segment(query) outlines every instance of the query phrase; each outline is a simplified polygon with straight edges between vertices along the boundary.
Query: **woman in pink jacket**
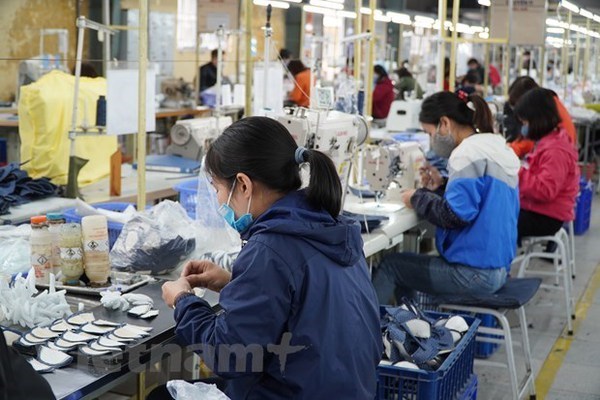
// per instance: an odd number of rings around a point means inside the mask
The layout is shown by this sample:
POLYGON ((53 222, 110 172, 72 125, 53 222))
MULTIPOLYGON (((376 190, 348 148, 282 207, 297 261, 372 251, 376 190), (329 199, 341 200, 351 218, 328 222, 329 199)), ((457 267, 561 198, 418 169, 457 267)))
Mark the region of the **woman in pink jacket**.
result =
POLYGON ((545 236, 555 234, 565 222, 573 220, 575 203, 579 187, 578 155, 565 130, 559 127, 560 119, 552 92, 541 87, 527 92, 517 103, 514 110, 516 116, 522 121, 521 135, 535 142, 534 150, 526 157, 519 173, 520 211, 518 226, 518 239, 529 236, 545 236))

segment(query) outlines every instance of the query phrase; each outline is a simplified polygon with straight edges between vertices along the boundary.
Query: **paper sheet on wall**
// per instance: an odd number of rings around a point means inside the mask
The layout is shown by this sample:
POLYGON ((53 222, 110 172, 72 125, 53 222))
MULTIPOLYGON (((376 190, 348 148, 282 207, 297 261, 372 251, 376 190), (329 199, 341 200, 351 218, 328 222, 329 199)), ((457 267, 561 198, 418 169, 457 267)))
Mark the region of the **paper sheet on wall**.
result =
POLYGON ((221 104, 224 106, 229 106, 232 104, 232 100, 231 85, 227 84, 226 85, 222 85, 221 94, 221 104))
MULTIPOLYGON (((108 69, 107 74, 107 134, 114 135, 131 134, 138 132, 138 79, 139 71, 136 69, 108 69)), ((146 76, 146 131, 150 132, 155 130, 155 101, 154 103, 156 77, 154 69, 148 69, 146 76)))
POLYGON ((261 64, 256 65, 254 69, 253 79, 254 85, 253 90, 254 98, 253 102, 254 106, 254 115, 265 115, 265 109, 278 113, 283 111, 284 92, 283 85, 283 79, 284 75, 283 68, 280 63, 270 63, 268 71, 268 80, 266 90, 267 100, 265 105, 264 99, 265 89, 263 84, 264 80, 264 66, 261 64))
POLYGON ((236 84, 235 86, 234 84, 233 101, 233 105, 240 106, 244 106, 245 104, 245 85, 241 84, 236 84))

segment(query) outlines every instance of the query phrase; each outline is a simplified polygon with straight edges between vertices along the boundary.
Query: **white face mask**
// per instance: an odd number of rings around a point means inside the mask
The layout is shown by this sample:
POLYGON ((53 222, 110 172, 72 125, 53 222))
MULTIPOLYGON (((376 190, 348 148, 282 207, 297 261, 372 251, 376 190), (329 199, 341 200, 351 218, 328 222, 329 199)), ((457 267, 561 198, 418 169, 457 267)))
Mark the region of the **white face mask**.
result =
POLYGON ((449 131, 445 136, 440 134, 440 124, 438 124, 436 131, 432 139, 432 144, 431 142, 432 149, 435 153, 437 155, 443 158, 449 158, 452 152, 457 146, 455 139, 449 131))

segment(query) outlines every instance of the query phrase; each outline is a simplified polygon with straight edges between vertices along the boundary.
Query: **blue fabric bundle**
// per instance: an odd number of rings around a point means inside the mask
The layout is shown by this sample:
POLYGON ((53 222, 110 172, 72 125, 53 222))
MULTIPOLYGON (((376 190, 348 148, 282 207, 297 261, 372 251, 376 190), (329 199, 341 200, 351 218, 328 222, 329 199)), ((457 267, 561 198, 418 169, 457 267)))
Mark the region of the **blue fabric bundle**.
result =
POLYGON ((9 207, 24 204, 34 200, 57 195, 57 186, 51 183, 48 178, 33 179, 28 176, 27 172, 20 169, 19 165, 15 164, 10 164, 0 169, 0 215, 4 215, 9 213, 9 207))

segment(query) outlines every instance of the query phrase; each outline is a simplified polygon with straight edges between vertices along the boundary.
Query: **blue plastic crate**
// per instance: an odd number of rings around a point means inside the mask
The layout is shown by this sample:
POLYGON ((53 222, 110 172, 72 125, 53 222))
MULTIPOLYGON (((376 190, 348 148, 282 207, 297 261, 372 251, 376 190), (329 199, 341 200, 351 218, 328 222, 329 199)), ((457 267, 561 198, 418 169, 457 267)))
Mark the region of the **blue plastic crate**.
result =
MULTIPOLYGON (((382 400, 402 399, 415 400, 426 400, 433 399, 440 400, 473 399, 476 394, 476 377, 473 390, 472 376, 474 376, 473 367, 475 352, 475 338, 479 324, 479 319, 466 316, 465 319, 469 325, 469 329, 464 335, 454 350, 436 371, 411 370, 392 366, 380 365, 377 369, 378 380, 377 399, 382 400)), ((426 312, 429 316, 437 319, 451 316, 446 313, 426 312)))
POLYGON ((589 229, 591 220, 591 211, 593 196, 593 186, 591 182, 583 179, 580 182, 580 192, 577 198, 575 213, 574 228, 574 235, 582 235, 589 229))
MULTIPOLYGON (((475 358, 484 359, 488 358, 496 352, 500 345, 497 343, 493 343, 477 341, 476 343, 475 358)), ((421 309, 429 311, 441 312, 442 310, 438 307, 437 303, 431 295, 421 292, 417 292, 416 298, 416 302, 420 307, 421 309)), ((496 318, 489 314, 475 314, 475 318, 480 319, 480 327, 496 328, 499 326, 496 318)), ((487 334, 479 334, 478 337, 501 338, 500 336, 487 334)))
POLYGON ((473 374, 464 390, 457 396, 457 400, 477 400, 478 379, 476 374, 473 374))
POLYGON ((174 187, 174 190, 179 193, 179 201, 186 211, 190 218, 195 219, 196 217, 196 210, 198 198, 198 179, 194 179, 192 180, 186 181, 179 184, 174 187))
MULTIPOLYGON (((108 228, 109 244, 110 250, 118 238, 122 230, 124 225, 116 222, 108 221, 108 228)), ((129 203, 118 203, 102 203, 94 205, 95 208, 97 208, 111 211, 122 212, 126 210, 130 206, 135 204, 129 203)), ((76 209, 68 209, 63 212, 63 215, 67 223, 81 223, 82 218, 83 217, 76 213, 76 209)))

